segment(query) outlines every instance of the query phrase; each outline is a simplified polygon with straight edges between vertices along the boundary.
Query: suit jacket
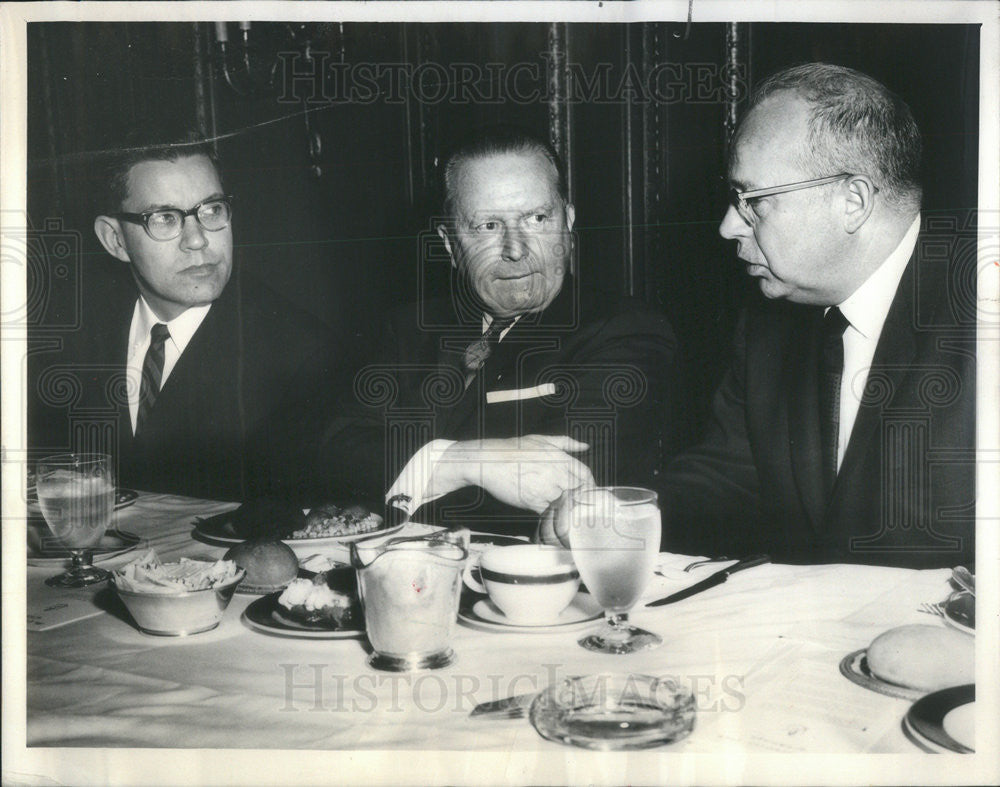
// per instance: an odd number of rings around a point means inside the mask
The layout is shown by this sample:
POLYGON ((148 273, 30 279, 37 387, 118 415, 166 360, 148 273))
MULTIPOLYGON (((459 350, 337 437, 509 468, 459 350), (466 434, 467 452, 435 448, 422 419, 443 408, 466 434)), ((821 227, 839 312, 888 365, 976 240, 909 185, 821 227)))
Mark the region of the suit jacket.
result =
POLYGON ((48 420, 48 449, 107 450, 116 458, 119 486, 223 500, 240 500, 266 493, 300 496, 308 491, 311 453, 298 444, 307 430, 298 426, 315 418, 309 411, 330 377, 334 354, 330 335, 318 321, 298 311, 276 294, 235 274, 206 316, 164 384, 142 432, 132 436, 124 371, 129 330, 136 296, 134 291, 90 315, 82 330, 72 337, 61 359, 39 358, 38 389, 48 420), (59 386, 74 388, 73 396, 58 397, 59 386))
MULTIPOLYGON (((375 501, 382 496, 417 449, 433 439, 505 438, 530 434, 569 435, 591 445, 580 457, 591 468, 598 482, 650 486, 660 468, 663 454, 675 451, 674 420, 667 417, 676 393, 676 342, 666 318, 633 299, 601 304, 594 298, 581 298, 573 280, 567 278, 559 295, 543 313, 523 316, 497 345, 469 387, 465 388, 464 351, 482 332, 482 313, 474 309, 460 314, 452 300, 434 300, 399 311, 385 327, 380 362, 366 367, 356 375, 354 389, 326 431, 320 464, 328 471, 330 489, 375 501)), ((499 532, 530 532, 537 522, 537 514, 502 506, 477 486, 443 497, 420 512, 419 518, 499 532)))
POLYGON ((823 491, 817 396, 817 337, 824 309, 777 302, 760 302, 743 313, 735 337, 732 364, 715 396, 709 433, 703 443, 675 458, 662 479, 668 526, 663 542, 676 551, 735 554, 763 550, 786 562, 855 562, 921 567, 953 565, 974 559, 975 304, 954 267, 940 257, 940 248, 921 236, 900 282, 880 336, 860 407, 830 499, 823 491))

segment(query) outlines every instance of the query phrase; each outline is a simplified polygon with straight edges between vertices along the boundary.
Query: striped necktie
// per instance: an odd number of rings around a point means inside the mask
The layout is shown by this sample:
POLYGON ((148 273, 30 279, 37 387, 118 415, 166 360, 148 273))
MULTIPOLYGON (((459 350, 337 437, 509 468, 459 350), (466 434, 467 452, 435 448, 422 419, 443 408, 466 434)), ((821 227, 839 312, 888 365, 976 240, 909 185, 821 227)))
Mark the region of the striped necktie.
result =
POLYGON ((838 442, 839 436, 840 392, 844 363, 843 334, 849 323, 837 306, 829 308, 823 320, 820 344, 819 395, 821 449, 823 463, 824 487, 828 496, 832 491, 837 475, 838 442))
POLYGON ((136 423, 136 434, 140 433, 154 405, 160 389, 164 364, 165 350, 164 345, 169 336, 169 331, 166 325, 158 323, 152 327, 150 344, 144 359, 142 371, 136 423))
POLYGON ((466 348, 463 358, 463 364, 466 371, 465 387, 468 388, 476 375, 482 368, 500 339, 500 334, 514 322, 514 318, 507 318, 503 319, 495 318, 480 338, 473 342, 466 348))

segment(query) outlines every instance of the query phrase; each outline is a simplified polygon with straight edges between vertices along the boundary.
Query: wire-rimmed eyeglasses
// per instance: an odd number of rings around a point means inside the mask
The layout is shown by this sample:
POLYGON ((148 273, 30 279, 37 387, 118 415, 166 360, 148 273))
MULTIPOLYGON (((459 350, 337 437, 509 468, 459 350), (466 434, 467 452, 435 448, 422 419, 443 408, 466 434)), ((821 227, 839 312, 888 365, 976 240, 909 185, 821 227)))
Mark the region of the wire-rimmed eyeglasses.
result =
POLYGON ((167 208, 139 213, 120 212, 112 215, 116 218, 134 223, 141 224, 149 237, 158 241, 167 241, 177 238, 181 233, 185 219, 189 216, 194 216, 203 229, 214 232, 221 230, 230 224, 232 211, 230 195, 206 200, 188 210, 167 208))
MULTIPOLYGON (((734 187, 729 187, 729 202, 735 208, 742 219, 750 226, 754 226, 759 219, 752 205, 752 201, 765 197, 810 188, 835 182, 854 176, 850 173, 840 173, 840 174, 786 184, 763 188, 740 191, 734 187)), ((879 191, 876 186, 875 191, 879 191)))

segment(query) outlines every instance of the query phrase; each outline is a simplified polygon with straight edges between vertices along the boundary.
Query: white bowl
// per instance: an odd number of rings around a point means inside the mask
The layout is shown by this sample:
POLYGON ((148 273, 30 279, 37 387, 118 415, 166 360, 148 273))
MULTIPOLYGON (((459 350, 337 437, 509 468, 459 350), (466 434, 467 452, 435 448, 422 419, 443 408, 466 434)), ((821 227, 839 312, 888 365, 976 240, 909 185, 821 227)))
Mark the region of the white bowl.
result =
POLYGON ((128 591, 115 585, 116 591, 141 631, 148 634, 163 636, 184 636, 211 630, 218 626, 239 582, 245 577, 245 571, 241 569, 234 578, 210 588, 169 594, 128 591))

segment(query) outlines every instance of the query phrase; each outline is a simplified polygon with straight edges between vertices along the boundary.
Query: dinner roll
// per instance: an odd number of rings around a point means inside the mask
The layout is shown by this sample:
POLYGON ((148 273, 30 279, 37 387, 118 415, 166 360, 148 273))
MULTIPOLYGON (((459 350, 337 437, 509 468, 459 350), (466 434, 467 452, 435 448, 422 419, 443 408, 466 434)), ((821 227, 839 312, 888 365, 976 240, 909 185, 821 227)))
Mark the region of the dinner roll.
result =
POLYGON ((298 574, 298 560, 292 549, 280 541, 263 538, 248 540, 234 546, 226 553, 225 558, 233 561, 240 567, 246 570, 246 576, 238 590, 249 592, 268 593, 283 590, 298 574))
POLYGON ((891 629, 876 637, 867 649, 867 663, 872 674, 887 682, 927 692, 975 682, 974 637, 943 626, 916 624, 891 629))

